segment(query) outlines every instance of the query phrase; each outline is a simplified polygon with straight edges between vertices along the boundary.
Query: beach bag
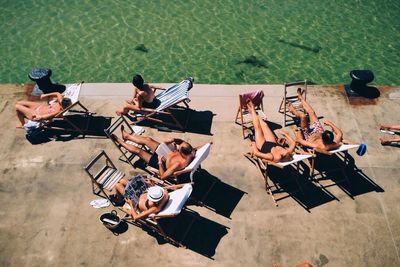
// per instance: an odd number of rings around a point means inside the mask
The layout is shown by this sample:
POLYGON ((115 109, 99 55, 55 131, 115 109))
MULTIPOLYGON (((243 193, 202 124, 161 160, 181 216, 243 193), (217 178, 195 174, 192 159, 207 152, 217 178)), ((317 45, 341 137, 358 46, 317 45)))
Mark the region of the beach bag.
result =
POLYGON ((32 144, 37 144, 44 143, 50 141, 50 140, 47 134, 44 129, 40 127, 40 123, 35 121, 29 121, 24 125, 24 129, 26 134, 25 136, 28 141, 32 144))

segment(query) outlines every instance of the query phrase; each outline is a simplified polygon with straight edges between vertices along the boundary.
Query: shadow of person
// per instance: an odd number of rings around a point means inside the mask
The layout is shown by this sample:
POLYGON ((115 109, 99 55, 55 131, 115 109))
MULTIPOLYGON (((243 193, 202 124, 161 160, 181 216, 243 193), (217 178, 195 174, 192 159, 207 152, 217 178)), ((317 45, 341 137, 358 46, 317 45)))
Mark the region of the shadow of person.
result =
POLYGON ((229 219, 233 211, 240 201, 243 195, 247 193, 228 184, 223 182, 215 176, 211 174, 208 171, 201 169, 195 173, 194 178, 194 188, 192 193, 191 198, 199 204, 229 219))
POLYGON ((211 259, 215 253, 217 247, 220 241, 228 232, 228 227, 203 217, 196 212, 190 209, 185 209, 176 217, 167 219, 163 219, 159 221, 167 235, 173 239, 178 241, 188 249, 211 259))

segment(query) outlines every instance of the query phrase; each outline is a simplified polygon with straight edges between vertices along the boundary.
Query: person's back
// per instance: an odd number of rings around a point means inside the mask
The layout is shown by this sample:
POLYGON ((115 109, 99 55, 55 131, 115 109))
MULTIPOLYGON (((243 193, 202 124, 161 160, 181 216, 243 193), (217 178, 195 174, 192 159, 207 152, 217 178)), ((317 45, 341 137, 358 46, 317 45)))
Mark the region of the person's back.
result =
POLYGON ((178 146, 177 150, 171 152, 166 155, 165 161, 167 169, 171 167, 174 167, 174 171, 183 169, 191 163, 195 156, 195 149, 193 149, 191 145, 185 142, 183 142, 178 146))

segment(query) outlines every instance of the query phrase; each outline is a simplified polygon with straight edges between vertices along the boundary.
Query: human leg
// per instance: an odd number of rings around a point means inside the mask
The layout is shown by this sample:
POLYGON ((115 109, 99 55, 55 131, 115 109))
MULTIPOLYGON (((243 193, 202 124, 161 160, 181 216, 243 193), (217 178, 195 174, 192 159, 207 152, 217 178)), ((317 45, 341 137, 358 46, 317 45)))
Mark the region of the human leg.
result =
POLYGON ((255 140, 256 146, 259 150, 261 149, 266 140, 264 136, 263 129, 262 130, 260 119, 257 114, 254 107, 253 103, 250 101, 248 101, 247 104, 248 109, 252 116, 252 120, 254 129, 255 140))
POLYGON ((124 179, 122 179, 116 184, 115 189, 117 194, 123 196, 125 191, 125 188, 128 182, 128 180, 123 178, 124 179))
POLYGON ((16 126, 18 128, 22 128, 22 127, 25 123, 25 118, 32 120, 33 118, 34 111, 33 109, 19 103, 18 102, 15 106, 15 109, 18 120, 19 121, 16 126))
POLYGON ((400 130, 400 125, 383 124, 380 124, 380 129, 387 130, 400 130))
POLYGON ((122 139, 118 137, 114 134, 112 134, 111 137, 114 140, 120 145, 122 146, 130 152, 136 155, 137 155, 147 163, 150 161, 151 155, 151 154, 146 151, 145 151, 140 148, 136 147, 136 146, 125 143, 122 139))
POLYGON ((292 103, 289 102, 288 104, 288 108, 291 113, 298 118, 300 122, 300 126, 302 129, 306 129, 307 127, 307 119, 305 114, 301 111, 295 109, 292 103))
POLYGON ((150 137, 140 136, 142 135, 129 134, 129 133, 125 131, 125 129, 123 125, 121 125, 121 129, 122 137, 124 140, 129 140, 141 145, 146 145, 150 150, 154 152, 157 148, 159 144, 160 143, 156 141, 150 137))
POLYGON ((297 91, 298 97, 304 109, 309 116, 310 124, 316 121, 318 121, 318 118, 314 110, 311 106, 304 98, 302 94, 301 89, 300 90, 298 89, 297 91))

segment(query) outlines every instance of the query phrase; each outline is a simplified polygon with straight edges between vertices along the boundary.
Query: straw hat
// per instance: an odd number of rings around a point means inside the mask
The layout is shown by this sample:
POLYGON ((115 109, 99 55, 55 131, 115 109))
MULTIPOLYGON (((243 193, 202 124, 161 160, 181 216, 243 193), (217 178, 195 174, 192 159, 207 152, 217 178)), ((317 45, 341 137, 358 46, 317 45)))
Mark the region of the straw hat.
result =
POLYGON ((147 199, 155 203, 159 202, 163 197, 164 195, 164 191, 162 187, 158 186, 153 186, 149 188, 147 194, 147 199))

